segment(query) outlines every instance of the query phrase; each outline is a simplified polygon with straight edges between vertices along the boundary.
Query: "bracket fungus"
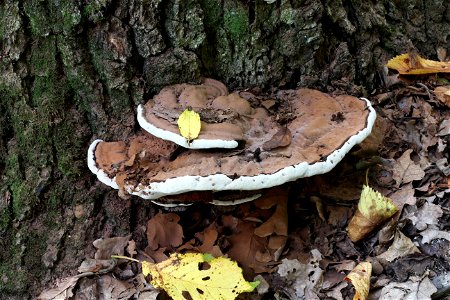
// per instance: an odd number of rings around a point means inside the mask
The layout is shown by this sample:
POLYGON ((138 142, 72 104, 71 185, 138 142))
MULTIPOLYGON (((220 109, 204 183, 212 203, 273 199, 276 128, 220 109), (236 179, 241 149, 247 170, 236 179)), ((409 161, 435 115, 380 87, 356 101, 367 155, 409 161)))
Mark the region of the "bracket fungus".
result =
MULTIPOLYGON (((367 99, 344 95, 334 97, 312 89, 284 90, 268 97, 256 96, 248 92, 234 93, 229 94, 224 85, 214 80, 206 80, 202 85, 179 84, 165 88, 148 103, 138 108, 138 119, 143 131, 125 141, 113 142, 94 141, 89 148, 88 163, 91 170, 103 183, 120 190, 122 195, 129 194, 152 200, 164 197, 160 202, 170 202, 169 199, 185 202, 201 201, 214 203, 211 193, 231 191, 258 191, 301 178, 326 173, 339 163, 353 146, 363 141, 370 133, 377 114, 367 99), (179 133, 175 119, 188 106, 200 113, 202 125, 199 137, 189 143, 179 133), (196 197, 184 197, 185 193, 201 195, 196 197), (265 105, 270 97, 271 104, 265 105)), ((246 199, 255 198, 247 194, 246 199)))

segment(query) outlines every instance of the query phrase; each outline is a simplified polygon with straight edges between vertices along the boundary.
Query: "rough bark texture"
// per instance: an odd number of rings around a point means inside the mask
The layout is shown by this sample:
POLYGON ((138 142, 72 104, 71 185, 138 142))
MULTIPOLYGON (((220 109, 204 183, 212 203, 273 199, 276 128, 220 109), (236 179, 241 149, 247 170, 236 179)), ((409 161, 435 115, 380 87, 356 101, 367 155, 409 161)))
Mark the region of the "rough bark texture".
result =
POLYGON ((137 199, 122 200, 112 191, 98 183, 88 170, 85 163, 86 149, 93 137, 111 140, 123 139, 136 129, 135 107, 165 85, 183 82, 197 82, 202 75, 222 80, 231 88, 256 86, 264 89, 301 87, 313 87, 328 91, 341 88, 355 95, 365 94, 376 86, 377 72, 386 59, 416 47, 423 56, 436 59, 436 47, 448 48, 450 43, 450 2, 446 0, 422 1, 413 0, 395 1, 324 0, 296 1, 279 0, 272 4, 259 0, 28 0, 5 0, 0 2, 0 250, 0 294, 6 297, 22 299, 26 295, 35 294, 52 279, 75 273, 80 261, 92 252, 91 241, 102 236, 125 235, 133 228, 136 218, 153 208, 137 199))

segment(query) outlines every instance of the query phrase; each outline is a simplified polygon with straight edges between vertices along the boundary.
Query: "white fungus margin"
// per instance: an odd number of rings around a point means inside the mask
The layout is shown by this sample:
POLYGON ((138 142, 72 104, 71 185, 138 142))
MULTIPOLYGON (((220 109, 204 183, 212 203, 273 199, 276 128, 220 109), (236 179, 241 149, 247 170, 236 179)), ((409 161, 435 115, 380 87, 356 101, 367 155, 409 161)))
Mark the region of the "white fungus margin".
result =
MULTIPOLYGON (((214 174, 207 176, 184 176, 168 179, 162 182, 152 182, 148 187, 141 184, 136 186, 126 185, 124 187, 127 192, 145 199, 157 199, 164 196, 179 194, 192 191, 205 191, 209 190, 214 191, 237 190, 255 190, 273 187, 301 178, 326 173, 333 169, 355 145, 360 143, 371 133, 376 117, 376 113, 369 100, 365 98, 360 98, 366 102, 366 108, 369 112, 366 122, 367 126, 355 135, 350 137, 342 146, 327 156, 326 161, 320 161, 310 164, 304 162, 284 168, 272 174, 262 174, 254 176, 241 176, 235 179, 229 177, 223 174, 214 174)), ((167 139, 166 136, 161 138, 167 139)))
POLYGON ((107 185, 115 189, 119 189, 119 187, 117 183, 116 184, 115 176, 114 178, 110 178, 104 171, 98 168, 95 159, 95 150, 97 146, 100 142, 104 141, 100 139, 96 139, 98 140, 93 141, 89 147, 88 151, 88 155, 87 159, 88 167, 91 171, 93 173, 97 176, 98 180, 107 185))
POLYGON ((186 138, 185 138, 179 134, 166 130, 157 127, 147 121, 145 117, 145 109, 143 105, 139 105, 137 109, 137 120, 140 126, 145 130, 151 134, 159 138, 170 141, 181 146, 185 148, 192 149, 202 149, 221 148, 230 149, 238 147, 238 142, 235 140, 204 139, 196 139, 188 143, 186 138))
MULTIPOLYGON (((317 162, 310 164, 304 162, 291 166, 286 167, 272 174, 262 174, 254 176, 241 176, 234 179, 222 174, 212 174, 208 176, 184 176, 168 179, 162 182, 152 182, 148 187, 141 184, 136 186, 128 185, 124 187, 127 192, 145 199, 155 200, 161 197, 195 191, 208 191, 257 190, 280 185, 301 178, 326 173, 335 167, 351 149, 355 145, 360 143, 371 133, 376 117, 376 113, 369 100, 365 98, 361 98, 366 104, 366 108, 369 112, 366 122, 366 127, 351 137, 339 148, 326 157, 326 160, 317 162)), ((120 189, 117 184, 115 178, 111 178, 102 170, 98 168, 95 159, 95 150, 97 146, 103 140, 97 139, 89 146, 87 159, 89 168, 97 177, 99 181, 115 189, 120 189)), ((145 130, 158 137, 175 142, 174 139, 181 139, 178 144, 183 142, 187 144, 185 139, 178 135, 168 131, 162 130, 145 121, 143 117, 144 110, 142 106, 138 106, 138 119, 139 123, 145 130), (167 138, 171 135, 172 138, 167 138)), ((212 204, 223 205, 222 201, 213 201, 212 204)), ((201 143, 210 143, 212 142, 204 139, 201 143)), ((243 202, 254 200, 251 198, 246 198, 243 202)), ((195 140, 189 145, 192 147, 197 140, 195 140)), ((242 202, 240 201, 235 201, 234 205, 242 202)), ((201 148, 205 148, 205 144, 203 144, 201 148)), ((230 141, 220 141, 225 143, 230 141)), ((222 148, 226 148, 222 144, 222 148)))

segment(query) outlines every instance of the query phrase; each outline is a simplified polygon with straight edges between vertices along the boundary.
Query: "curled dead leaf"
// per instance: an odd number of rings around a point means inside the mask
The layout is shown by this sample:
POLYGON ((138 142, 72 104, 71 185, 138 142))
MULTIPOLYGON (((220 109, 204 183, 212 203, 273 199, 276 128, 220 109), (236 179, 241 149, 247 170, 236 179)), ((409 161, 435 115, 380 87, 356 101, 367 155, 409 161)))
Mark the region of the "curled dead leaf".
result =
POLYGON ((359 241, 371 232, 377 227, 386 221, 396 213, 398 209, 390 199, 382 195, 368 186, 364 185, 358 205, 357 209, 349 224, 347 229, 349 238, 354 242, 359 241))
POLYGON ((287 127, 281 127, 272 137, 269 141, 265 142, 262 146, 263 150, 269 151, 280 147, 285 147, 291 144, 292 136, 291 132, 290 131, 287 127))
POLYGON ((355 267, 345 278, 345 280, 352 283, 356 291, 353 300, 363 300, 367 299, 369 293, 370 285, 370 279, 372 270, 372 266, 370 262, 362 262, 355 267))
POLYGON ((93 242, 94 247, 98 249, 95 254, 95 259, 100 259, 107 260, 113 255, 123 255, 125 247, 127 247, 128 243, 130 239, 131 235, 123 237, 115 237, 102 239, 98 239, 93 242))
POLYGON ((388 249, 388 250, 381 254, 376 257, 381 258, 387 260, 385 261, 391 262, 400 257, 415 253, 420 253, 420 251, 408 237, 404 235, 401 231, 397 231, 394 240, 392 244, 388 249))
POLYGON ((410 75, 420 75, 424 74, 445 73, 450 73, 450 62, 441 62, 425 59, 421 57, 417 54, 411 53, 405 53, 397 56, 388 61, 386 65, 388 68, 396 70, 401 74, 410 75))
POLYGON ((434 93, 435 94, 437 99, 448 107, 450 107, 450 86, 448 85, 446 86, 439 86, 435 88, 434 93))
POLYGON ((182 226, 178 224, 180 217, 176 214, 172 213, 162 214, 164 213, 159 213, 149 220, 147 227, 147 235, 149 247, 153 250, 155 250, 160 247, 176 247, 182 244, 183 235, 183 231, 182 226))

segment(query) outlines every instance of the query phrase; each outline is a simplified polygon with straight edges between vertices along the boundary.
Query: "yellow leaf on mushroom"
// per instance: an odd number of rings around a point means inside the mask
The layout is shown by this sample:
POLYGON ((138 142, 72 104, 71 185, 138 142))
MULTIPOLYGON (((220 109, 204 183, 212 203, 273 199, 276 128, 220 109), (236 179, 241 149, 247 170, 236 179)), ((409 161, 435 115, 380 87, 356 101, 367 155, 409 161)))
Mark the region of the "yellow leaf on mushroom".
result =
POLYGON ((357 209, 347 228, 350 239, 354 242, 356 242, 363 238, 373 230, 395 214, 399 210, 391 200, 368 186, 364 185, 361 194, 357 209))
POLYGON ((424 74, 445 73, 450 73, 450 62, 441 62, 425 59, 416 54, 411 53, 405 53, 397 56, 388 61, 386 65, 388 68, 396 70, 401 74, 410 75, 420 75, 424 74))
POLYGON ((184 138, 186 138, 188 143, 197 138, 200 132, 201 128, 201 126, 200 115, 196 112, 188 108, 183 111, 180 115, 177 122, 179 127, 180 133, 184 138))
POLYGON ((370 285, 370 279, 372 270, 372 266, 370 262, 362 262, 355 267, 344 279, 352 283, 356 291, 353 300, 363 300, 367 299, 369 293, 370 285))
POLYGON ((193 299, 197 300, 206 299, 235 299, 240 293, 247 292, 251 292, 259 283, 259 281, 251 282, 247 282, 242 275, 242 271, 238 266, 236 262, 224 257, 219 257, 215 258, 208 254, 195 253, 179 254, 171 254, 169 259, 157 264, 153 264, 149 262, 142 261, 142 272, 144 276, 151 275, 152 277, 151 283, 156 287, 162 288, 175 300, 193 299))

